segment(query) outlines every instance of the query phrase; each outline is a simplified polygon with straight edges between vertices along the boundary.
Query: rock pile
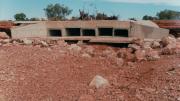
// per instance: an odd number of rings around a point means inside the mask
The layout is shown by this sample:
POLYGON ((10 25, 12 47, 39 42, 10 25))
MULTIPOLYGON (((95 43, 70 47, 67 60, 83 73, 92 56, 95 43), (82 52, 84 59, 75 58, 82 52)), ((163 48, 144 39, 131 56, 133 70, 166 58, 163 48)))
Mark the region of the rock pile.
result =
POLYGON ((177 39, 173 37, 167 36, 169 37, 164 37, 160 40, 162 41, 146 41, 146 42, 142 39, 137 38, 133 40, 131 44, 128 45, 128 48, 121 48, 113 50, 115 49, 111 47, 109 47, 107 48, 98 53, 93 46, 81 44, 67 44, 65 41, 56 39, 31 39, 26 38, 20 39, 11 39, 4 33, 0 33, 0 46, 20 45, 39 46, 39 47, 50 48, 56 46, 61 47, 61 49, 66 49, 62 51, 64 51, 69 52, 75 54, 77 54, 82 57, 86 58, 90 58, 99 56, 106 59, 110 59, 110 61, 114 61, 111 63, 118 65, 118 66, 122 66, 126 63, 128 62, 145 61, 154 61, 159 59, 160 57, 160 55, 169 55, 177 53, 180 53, 180 39, 177 39))

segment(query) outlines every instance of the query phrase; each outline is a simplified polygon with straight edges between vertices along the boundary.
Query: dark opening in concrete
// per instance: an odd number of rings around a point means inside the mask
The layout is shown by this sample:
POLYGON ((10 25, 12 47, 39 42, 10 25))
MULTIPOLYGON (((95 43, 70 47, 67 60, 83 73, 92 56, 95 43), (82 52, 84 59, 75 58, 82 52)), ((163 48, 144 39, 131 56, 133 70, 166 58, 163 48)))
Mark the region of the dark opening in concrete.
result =
POLYGON ((67 42, 69 44, 77 44, 78 42, 78 40, 65 40, 65 42, 67 42))
POLYGON ((95 30, 93 29, 83 29, 82 34, 83 32, 83 36, 95 36, 96 34, 95 30))
POLYGON ((115 29, 114 32, 114 36, 121 37, 128 37, 128 30, 126 29, 115 29))
POLYGON ((66 28, 67 36, 80 36, 81 34, 80 28, 66 28))
POLYGON ((99 36, 112 36, 113 34, 113 28, 101 28, 97 29, 99 30, 99 36))
POLYGON ((9 29, 0 29, 0 32, 6 32, 6 34, 10 37, 12 37, 11 32, 11 30, 9 29))
POLYGON ((62 34, 61 30, 57 29, 50 29, 49 31, 49 35, 54 37, 58 37, 62 36, 62 34))

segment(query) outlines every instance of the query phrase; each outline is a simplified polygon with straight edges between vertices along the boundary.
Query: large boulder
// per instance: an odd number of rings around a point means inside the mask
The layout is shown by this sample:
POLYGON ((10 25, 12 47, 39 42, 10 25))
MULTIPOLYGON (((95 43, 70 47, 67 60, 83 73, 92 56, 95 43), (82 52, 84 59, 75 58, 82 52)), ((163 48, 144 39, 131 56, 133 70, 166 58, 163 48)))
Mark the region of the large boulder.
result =
POLYGON ((138 45, 139 46, 143 46, 144 42, 144 40, 140 38, 134 38, 132 41, 132 43, 138 45))
POLYGON ((90 83, 89 86, 92 87, 96 87, 97 89, 100 88, 104 88, 109 86, 110 85, 108 80, 102 77, 103 76, 96 75, 90 83))
POLYGON ((177 42, 175 38, 173 37, 163 37, 161 41, 161 45, 162 44, 164 48, 162 49, 161 54, 170 55, 175 53, 177 46, 177 42))
POLYGON ((176 39, 173 37, 167 36, 169 37, 163 37, 161 40, 161 44, 165 47, 169 45, 172 45, 174 48, 176 45, 176 39))
POLYGON ((135 51, 141 49, 141 46, 140 46, 136 44, 130 44, 127 46, 135 51))
POLYGON ((28 45, 32 45, 33 43, 33 41, 29 39, 23 38, 25 39, 22 39, 23 44, 28 45))
POLYGON ((0 42, 3 44, 11 43, 13 41, 10 39, 5 39, 0 42))
POLYGON ((147 60, 151 61, 155 61, 159 59, 160 59, 159 52, 154 50, 147 50, 146 52, 146 56, 147 60))
POLYGON ((152 42, 146 41, 148 42, 144 42, 143 48, 146 49, 151 49, 152 42))
POLYGON ((50 45, 48 43, 44 41, 40 41, 41 47, 48 47, 50 45))
POLYGON ((145 60, 147 58, 145 57, 146 53, 145 50, 137 50, 135 53, 136 60, 139 61, 145 60))
POLYGON ((160 44, 158 41, 153 41, 151 45, 151 46, 153 49, 158 48, 160 48, 161 45, 160 44))
POLYGON ((6 32, 0 32, 0 39, 9 39, 10 38, 7 34, 6 32))
POLYGON ((170 45, 169 45, 165 47, 161 50, 161 54, 164 55, 171 55, 176 53, 176 48, 170 45))

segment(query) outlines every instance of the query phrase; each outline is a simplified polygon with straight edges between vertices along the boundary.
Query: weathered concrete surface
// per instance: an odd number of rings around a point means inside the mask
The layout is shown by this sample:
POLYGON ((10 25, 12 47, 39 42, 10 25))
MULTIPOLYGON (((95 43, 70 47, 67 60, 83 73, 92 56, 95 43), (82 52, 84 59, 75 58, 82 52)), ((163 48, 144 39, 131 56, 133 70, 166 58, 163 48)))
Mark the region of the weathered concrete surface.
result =
POLYGON ((168 36, 169 34, 169 30, 167 29, 153 27, 141 25, 140 24, 132 23, 132 26, 131 31, 129 37, 136 37, 148 39, 160 39, 165 36, 168 36))
POLYGON ((46 26, 44 22, 42 22, 40 23, 27 25, 25 26, 13 28, 11 28, 12 38, 20 38, 35 37, 47 37, 47 31, 46 26))
POLYGON ((136 37, 148 39, 160 39, 165 36, 168 36, 169 32, 169 30, 155 27, 146 25, 140 24, 136 22, 128 21, 115 21, 102 20, 98 21, 51 21, 37 22, 36 24, 32 24, 24 26, 21 26, 16 28, 12 28, 11 30, 12 34, 12 38, 32 37, 50 37, 50 33, 49 30, 60 30, 61 32, 61 36, 59 37, 75 37, 73 36, 68 36, 68 32, 67 32, 66 28, 79 28, 80 30, 80 36, 87 37, 82 35, 82 30, 85 29, 93 29, 95 32, 95 36, 91 36, 94 37, 99 37, 99 28, 111 28, 112 30, 112 35, 106 36, 105 38, 123 37, 127 38, 136 37), (114 36, 115 30, 116 29, 122 30, 127 30, 128 32, 128 36, 123 36, 126 33, 120 32, 119 31, 120 36, 114 36), (122 34, 122 37, 121 35, 122 34))

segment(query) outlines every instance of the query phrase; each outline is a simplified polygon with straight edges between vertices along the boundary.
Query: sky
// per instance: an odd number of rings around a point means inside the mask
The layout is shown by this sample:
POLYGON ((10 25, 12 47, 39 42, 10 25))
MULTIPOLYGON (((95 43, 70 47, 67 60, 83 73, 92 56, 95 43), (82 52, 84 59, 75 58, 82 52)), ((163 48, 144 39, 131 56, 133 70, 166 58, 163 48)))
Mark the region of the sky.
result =
POLYGON ((17 13, 21 13, 21 12, 25 13, 28 18, 36 17, 41 18, 46 18, 45 13, 43 10, 48 4, 53 4, 58 3, 63 4, 67 6, 73 10, 72 14, 68 17, 77 16, 79 15, 79 9, 83 9, 90 13, 91 14, 95 14, 93 13, 97 11, 99 12, 103 12, 109 15, 118 15, 120 19, 125 20, 129 18, 134 18, 141 19, 144 15, 148 15, 155 16, 157 12, 167 9, 173 10, 180 11, 180 0, 0 0, 0 20, 14 20, 14 15, 17 13))

